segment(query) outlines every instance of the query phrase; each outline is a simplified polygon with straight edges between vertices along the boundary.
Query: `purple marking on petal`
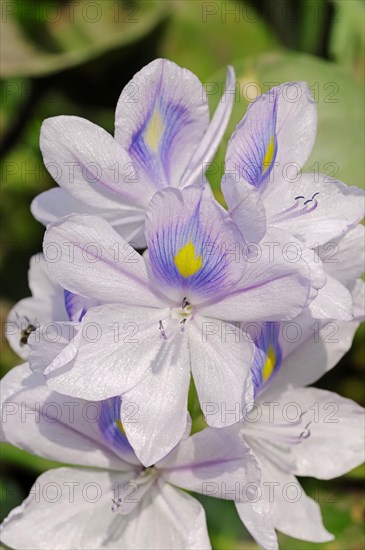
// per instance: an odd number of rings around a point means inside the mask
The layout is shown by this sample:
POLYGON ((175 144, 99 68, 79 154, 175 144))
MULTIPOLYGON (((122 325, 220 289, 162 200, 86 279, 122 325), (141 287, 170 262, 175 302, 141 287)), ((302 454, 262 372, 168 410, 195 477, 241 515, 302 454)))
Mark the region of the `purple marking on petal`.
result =
POLYGON ((276 127, 278 103, 279 91, 273 90, 271 94, 266 96, 259 96, 250 106, 244 118, 238 126, 229 144, 227 152, 229 156, 230 164, 234 164, 234 169, 238 171, 239 175, 252 185, 256 187, 261 187, 267 183, 275 162, 278 146, 276 134, 276 127), (274 148, 272 158, 269 165, 263 170, 265 157, 272 139, 274 139, 274 148))
POLYGON ((157 189, 163 188, 166 184, 169 185, 171 181, 171 154, 174 144, 176 138, 182 129, 192 122, 189 111, 181 105, 164 101, 161 91, 163 74, 161 77, 156 93, 156 99, 150 110, 146 119, 141 127, 134 134, 129 148, 129 152, 131 156, 150 176, 157 189), (151 150, 145 140, 145 133, 156 109, 158 109, 164 125, 157 153, 151 150))
POLYGON ((122 449, 125 451, 129 451, 134 454, 134 452, 126 436, 116 422, 120 421, 121 399, 120 397, 114 397, 101 402, 101 413, 99 419, 99 427, 106 440, 114 447, 118 449, 122 449))
POLYGON ((177 219, 157 231, 148 244, 150 263, 155 276, 158 280, 171 287, 180 288, 184 297, 189 290, 206 293, 215 289, 219 292, 226 279, 229 260, 229 253, 222 249, 216 244, 218 232, 213 220, 210 225, 203 227, 200 218, 200 212, 202 196, 189 217, 183 220, 177 219), (195 273, 188 277, 183 277, 179 272, 175 263, 175 255, 191 241, 193 243, 196 256, 202 256, 202 267, 195 273))
POLYGON ((192 469, 196 471, 202 468, 206 469, 208 467, 219 465, 223 465, 237 462, 242 463, 242 455, 239 456, 230 458, 230 457, 226 458, 207 460, 197 463, 191 462, 193 463, 176 466, 175 465, 164 469, 169 470, 171 469, 175 471, 188 470, 192 469))
POLYGON ((86 313, 88 308, 92 305, 90 300, 66 290, 64 290, 64 298, 65 308, 68 315, 70 321, 81 321, 86 313))
POLYGON ((280 324, 275 322, 262 323, 260 333, 255 340, 255 351, 252 365, 251 366, 251 372, 254 388, 255 398, 264 385, 266 386, 280 367, 282 362, 282 351, 279 342, 279 330, 280 324), (273 350, 275 355, 275 364, 272 373, 266 382, 263 377, 263 371, 265 363, 268 358, 270 346, 273 350))

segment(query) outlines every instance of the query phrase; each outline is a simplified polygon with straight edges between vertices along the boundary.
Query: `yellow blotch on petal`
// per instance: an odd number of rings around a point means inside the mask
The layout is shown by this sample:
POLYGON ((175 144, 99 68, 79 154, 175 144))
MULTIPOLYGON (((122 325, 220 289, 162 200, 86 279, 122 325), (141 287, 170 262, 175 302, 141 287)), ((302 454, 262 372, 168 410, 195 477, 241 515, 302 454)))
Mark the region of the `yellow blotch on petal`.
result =
POLYGON ((263 374, 263 381, 265 382, 269 379, 272 374, 275 367, 276 361, 276 355, 274 350, 272 346, 270 345, 267 358, 263 367, 262 376, 263 374))
POLYGON ((159 111, 157 107, 155 107, 153 114, 151 118, 145 131, 144 138, 145 142, 152 151, 157 152, 162 134, 163 134, 164 127, 163 120, 159 111))
POLYGON ((270 166, 273 160, 275 149, 275 138, 273 135, 270 139, 270 140, 263 160, 262 169, 263 174, 270 166))
POLYGON ((123 434, 124 435, 126 436, 126 434, 123 426, 121 421, 117 419, 116 424, 119 429, 123 434))
POLYGON ((191 240, 183 247, 179 251, 174 258, 175 265, 180 274, 185 278, 187 278, 193 275, 199 271, 202 267, 202 256, 196 256, 194 244, 191 240))

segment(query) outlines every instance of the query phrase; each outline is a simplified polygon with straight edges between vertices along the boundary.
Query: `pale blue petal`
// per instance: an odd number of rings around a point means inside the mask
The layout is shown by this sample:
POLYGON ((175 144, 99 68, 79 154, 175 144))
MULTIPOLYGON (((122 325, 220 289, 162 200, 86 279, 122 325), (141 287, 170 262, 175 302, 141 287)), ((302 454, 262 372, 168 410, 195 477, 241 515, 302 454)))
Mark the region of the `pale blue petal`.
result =
POLYGON ((315 103, 308 85, 304 82, 289 82, 273 88, 267 93, 260 96, 252 102, 247 112, 234 133, 227 147, 226 162, 226 170, 234 172, 249 183, 259 188, 272 187, 277 179, 297 173, 305 163, 312 149, 315 140, 317 124, 317 112, 315 103))
POLYGON ((242 270, 235 254, 235 248, 241 237, 225 210, 212 198, 200 189, 191 186, 180 191, 172 188, 159 191, 152 200, 146 212, 146 239, 149 251, 149 261, 154 279, 166 294, 181 303, 183 298, 196 304, 202 297, 218 295, 234 285, 242 276, 242 270), (184 250, 192 251, 193 266, 185 272, 182 266, 178 264, 184 250))
POLYGON ((259 96, 250 106, 245 116, 236 129, 227 147, 226 162, 226 172, 235 174, 235 180, 242 179, 254 186, 259 187, 267 183, 276 158, 277 150, 277 142, 276 127, 277 115, 278 95, 274 88, 272 93, 259 96))
POLYGON ((115 138, 129 154, 132 160, 138 166, 140 177, 155 190, 170 185, 177 186, 192 156, 203 137, 209 125, 209 110, 205 91, 202 84, 194 74, 170 61, 158 58, 138 72, 123 90, 117 105, 115 125, 115 138))
POLYGON ((227 127, 231 115, 235 94, 235 73, 233 67, 229 66, 227 70, 227 75, 225 92, 222 97, 205 134, 189 163, 188 167, 183 176, 179 186, 182 187, 195 183, 204 185, 205 181, 204 173, 208 164, 212 161, 227 127))

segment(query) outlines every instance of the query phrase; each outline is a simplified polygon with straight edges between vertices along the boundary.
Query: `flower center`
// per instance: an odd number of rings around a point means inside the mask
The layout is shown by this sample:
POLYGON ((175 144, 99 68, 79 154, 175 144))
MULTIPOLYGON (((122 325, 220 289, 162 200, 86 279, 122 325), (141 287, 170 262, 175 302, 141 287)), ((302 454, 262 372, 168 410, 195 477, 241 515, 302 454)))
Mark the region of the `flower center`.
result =
POLYGON ((112 512, 116 512, 125 515, 130 513, 141 501, 143 497, 158 477, 158 470, 153 466, 143 469, 137 477, 124 484, 114 485, 114 490, 117 486, 117 491, 112 501, 112 512))
POLYGON ((185 324, 189 321, 192 316, 193 312, 193 307, 191 303, 187 301, 186 297, 184 297, 181 304, 178 308, 174 308, 172 311, 172 318, 178 320, 181 326, 181 330, 184 331, 185 324))

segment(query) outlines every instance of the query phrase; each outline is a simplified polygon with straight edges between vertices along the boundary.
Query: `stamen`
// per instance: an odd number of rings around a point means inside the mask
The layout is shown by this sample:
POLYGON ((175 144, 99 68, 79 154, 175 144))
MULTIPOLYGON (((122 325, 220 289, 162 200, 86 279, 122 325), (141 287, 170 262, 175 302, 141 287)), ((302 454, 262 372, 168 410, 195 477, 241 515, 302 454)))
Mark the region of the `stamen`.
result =
POLYGON ((159 320, 159 328, 161 337, 165 340, 167 340, 167 336, 165 330, 163 326, 162 320, 159 320))
POLYGON ((311 198, 304 201, 302 206, 298 211, 297 209, 300 204, 300 199, 305 199, 305 197, 301 195, 297 196, 294 200, 296 201, 292 206, 274 215, 272 218, 275 221, 282 221, 292 219, 309 213, 315 210, 318 206, 318 202, 315 197, 320 194, 317 191, 311 198), (313 206, 308 207, 308 205, 313 202, 313 206))
POLYGON ((312 197, 312 198, 305 201, 304 204, 305 205, 310 202, 314 200, 317 195, 319 195, 319 192, 316 192, 312 197))
MULTIPOLYGON (((289 423, 287 421, 277 422, 275 420, 275 430, 276 444, 288 446, 301 444, 306 439, 310 437, 311 433, 309 427, 312 421, 307 421, 308 410, 303 410, 297 419, 289 423)), ((268 432, 272 433, 273 429, 272 423, 262 422, 255 426, 255 436, 261 440, 266 440, 268 432)))
POLYGON ((310 437, 311 433, 309 429, 311 422, 309 422, 305 427, 303 431, 299 436, 299 439, 302 440, 308 439, 310 437))
POLYGON ((111 510, 113 513, 117 512, 123 515, 130 514, 139 504, 146 493, 157 478, 158 474, 158 470, 151 465, 150 467, 141 469, 137 472, 137 476, 123 485, 119 484, 116 487, 114 484, 112 488, 118 489, 118 493, 114 494, 115 498, 111 498, 112 502, 111 510))
POLYGON ((120 497, 117 501, 114 499, 112 499, 113 504, 111 508, 111 511, 114 513, 116 513, 120 507, 122 502, 122 500, 120 497))

